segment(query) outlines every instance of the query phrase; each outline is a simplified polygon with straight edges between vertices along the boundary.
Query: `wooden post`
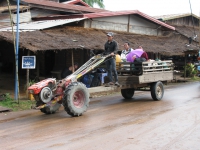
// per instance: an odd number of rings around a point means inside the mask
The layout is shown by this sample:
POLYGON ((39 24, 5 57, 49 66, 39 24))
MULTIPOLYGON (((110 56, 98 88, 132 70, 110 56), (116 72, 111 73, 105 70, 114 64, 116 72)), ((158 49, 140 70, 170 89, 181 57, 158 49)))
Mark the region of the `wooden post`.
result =
POLYGON ((185 60, 184 73, 184 80, 185 82, 186 74, 186 60, 187 54, 185 52, 185 60))
POLYGON ((128 21, 127 28, 127 32, 129 32, 130 22, 130 15, 128 15, 128 21))
POLYGON ((74 61, 73 50, 72 51, 72 73, 74 73, 74 61))
POLYGON ((40 73, 40 65, 39 60, 40 56, 38 51, 37 53, 36 58, 36 71, 37 69, 36 74, 38 79, 39 79, 40 73))
MULTIPOLYGON (((198 53, 199 51, 198 55, 199 59, 200 57, 200 10, 199 12, 199 48, 198 51, 199 49, 198 53)), ((200 60, 198 60, 198 61, 200 65, 200 60)), ((200 70, 199 71, 200 73, 200 70)))
MULTIPOLYGON (((27 80, 26 83, 27 81, 26 86, 27 84, 26 88, 27 86, 26 91, 26 97, 28 97, 28 93, 29 81, 29 69, 27 69, 26 73, 27 71, 27 80)), ((30 51, 28 49, 28 55, 27 53, 28 57, 30 55, 30 51)))

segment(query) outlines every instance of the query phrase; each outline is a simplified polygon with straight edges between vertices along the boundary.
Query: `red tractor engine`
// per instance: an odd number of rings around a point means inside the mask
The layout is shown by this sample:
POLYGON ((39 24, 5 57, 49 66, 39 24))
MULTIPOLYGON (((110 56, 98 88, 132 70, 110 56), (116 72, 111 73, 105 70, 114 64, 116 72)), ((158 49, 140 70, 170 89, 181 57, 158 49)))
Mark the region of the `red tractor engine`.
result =
POLYGON ((49 78, 39 82, 29 87, 27 91, 33 95, 36 101, 36 106, 33 108, 38 109, 42 110, 40 111, 46 114, 50 114, 54 113, 60 108, 61 104, 63 105, 65 110, 69 115, 74 116, 78 116, 82 115, 82 113, 86 111, 89 105, 89 93, 87 88, 83 83, 76 81, 80 78, 85 74, 89 72, 93 69, 98 66, 106 60, 111 55, 104 56, 98 55, 93 57, 72 74, 61 80, 57 82, 55 78, 49 78))

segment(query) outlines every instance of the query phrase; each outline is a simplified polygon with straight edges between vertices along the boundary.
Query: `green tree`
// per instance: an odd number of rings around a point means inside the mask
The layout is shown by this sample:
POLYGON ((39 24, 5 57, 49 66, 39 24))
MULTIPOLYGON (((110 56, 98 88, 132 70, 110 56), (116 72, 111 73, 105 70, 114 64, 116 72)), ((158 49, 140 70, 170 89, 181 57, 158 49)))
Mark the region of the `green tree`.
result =
POLYGON ((103 0, 83 0, 83 1, 92 7, 95 5, 93 4, 97 4, 100 8, 105 8, 104 3, 103 5, 103 0))

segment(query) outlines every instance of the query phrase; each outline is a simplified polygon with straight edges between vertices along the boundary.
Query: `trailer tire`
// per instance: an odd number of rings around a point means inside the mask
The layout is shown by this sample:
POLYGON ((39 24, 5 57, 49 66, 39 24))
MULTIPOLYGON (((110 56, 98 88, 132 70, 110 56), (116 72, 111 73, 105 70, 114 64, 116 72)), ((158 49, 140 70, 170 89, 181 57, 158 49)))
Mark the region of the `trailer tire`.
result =
POLYGON ((153 99, 154 100, 158 101, 161 100, 164 94, 164 88, 163 83, 159 81, 159 82, 152 83, 150 87, 151 93, 151 95, 153 99))
POLYGON ((45 106, 45 107, 40 109, 40 111, 46 114, 53 114, 60 108, 61 104, 57 103, 52 106, 45 106))
POLYGON ((129 89, 121 89, 121 93, 124 98, 127 99, 131 99, 133 96, 135 92, 135 89, 133 88, 129 89))
POLYGON ((77 82, 73 82, 66 88, 64 92, 63 105, 65 109, 66 112, 70 115, 74 117, 80 116, 86 111, 89 106, 89 100, 90 102, 89 96, 89 92, 85 85, 83 83, 77 82))

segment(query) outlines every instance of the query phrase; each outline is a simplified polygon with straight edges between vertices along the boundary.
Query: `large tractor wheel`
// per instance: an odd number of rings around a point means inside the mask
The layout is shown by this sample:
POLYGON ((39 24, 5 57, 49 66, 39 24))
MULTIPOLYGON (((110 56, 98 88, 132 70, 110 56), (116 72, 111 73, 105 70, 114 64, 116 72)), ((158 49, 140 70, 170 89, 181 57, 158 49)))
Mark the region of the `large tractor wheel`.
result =
POLYGON ((53 114, 60 108, 61 104, 57 103, 53 104, 55 105, 49 106, 45 106, 45 107, 40 109, 41 111, 42 112, 46 114, 53 114))
POLYGON ((121 89, 121 93, 124 98, 127 99, 131 99, 133 97, 135 90, 136 89, 132 88, 130 89, 121 89))
POLYGON ((164 88, 163 83, 159 81, 159 82, 152 83, 150 87, 151 93, 151 95, 154 101, 155 99, 156 101, 161 100, 164 94, 164 88))
POLYGON ((84 84, 79 82, 73 82, 75 83, 71 83, 65 90, 64 95, 63 105, 65 109, 65 110, 69 115, 74 116, 81 116, 83 112, 85 112, 89 106, 89 101, 90 101, 89 97, 89 93, 88 90, 84 84))

